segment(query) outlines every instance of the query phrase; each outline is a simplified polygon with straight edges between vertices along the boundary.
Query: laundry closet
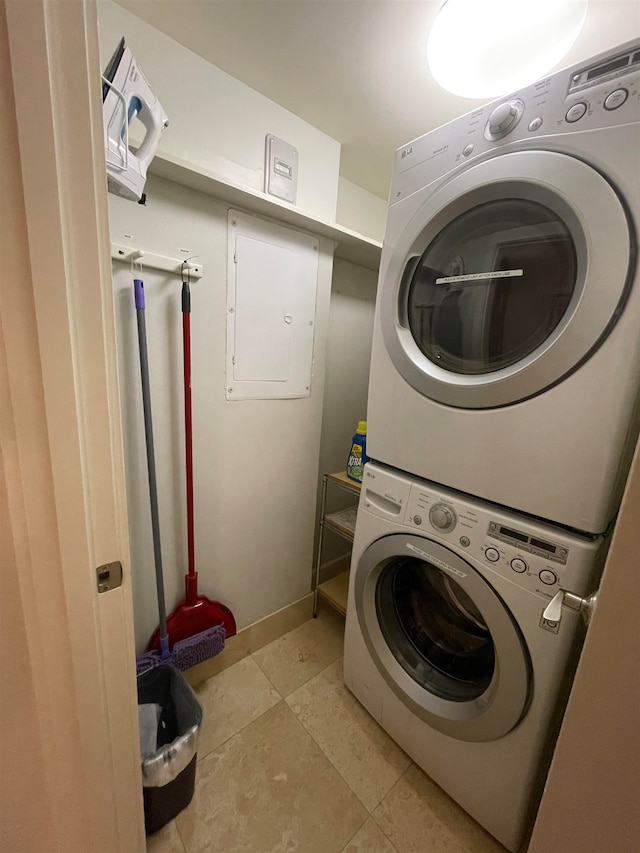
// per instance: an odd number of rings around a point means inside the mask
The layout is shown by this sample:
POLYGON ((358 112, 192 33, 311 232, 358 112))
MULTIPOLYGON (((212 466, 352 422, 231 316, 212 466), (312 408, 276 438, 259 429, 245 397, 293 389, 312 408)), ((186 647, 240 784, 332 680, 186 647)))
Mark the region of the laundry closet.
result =
MULTIPOLYGON (((99 3, 100 46, 104 67, 123 34, 170 119, 145 185, 146 206, 108 194, 131 547, 137 651, 141 651, 158 622, 132 278, 144 280, 150 379, 167 610, 183 596, 187 554, 184 484, 184 446, 180 262, 188 260, 192 268, 191 299, 195 561, 201 592, 230 606, 240 630, 309 596, 317 523, 316 506, 322 472, 343 469, 355 424, 365 416, 378 261, 386 214, 386 201, 339 177, 340 144, 111 1, 99 3), (296 205, 263 193, 265 140, 270 133, 298 149, 298 179, 296 205), (286 275, 278 264, 293 255, 307 265, 304 301, 287 308, 286 275), (280 330, 302 329, 302 339, 286 338, 278 345, 280 330)), ((344 556, 344 547, 328 542, 323 559, 329 563, 344 556)), ((296 299, 300 296, 297 280, 291 285, 296 299)))
MULTIPOLYGON (((157 623, 135 312, 145 310, 168 607, 183 597, 187 556, 183 408, 185 386, 193 391, 196 564, 202 591, 234 609, 239 632, 194 688, 207 706, 198 763, 198 792, 192 809, 149 843, 170 849, 260 849, 266 827, 281 824, 272 846, 343 853, 346 849, 497 849, 472 816, 513 850, 530 828, 546 769, 537 756, 554 754, 529 847, 530 853, 637 849, 637 620, 640 462, 635 454, 612 536, 610 533, 636 431, 625 434, 627 407, 637 393, 640 22, 628 3, 592 0, 585 35, 603 36, 529 90, 513 92, 398 150, 397 191, 405 194, 386 221, 386 202, 341 179, 341 145, 122 8, 137 1, 0 3, 6 275, 2 290, 3 620, 10 646, 2 672, 3 838, 10 849, 144 850, 138 709, 132 665, 157 623), (100 74, 124 34, 171 121, 147 179, 145 207, 106 194, 100 74), (328 608, 311 620, 311 566, 321 474, 344 469, 350 436, 367 411, 367 447, 375 461, 367 467, 354 542, 346 623, 328 608), (533 336, 526 368, 530 382, 523 397, 492 334, 466 336, 464 322, 511 303, 518 329, 538 317, 518 298, 531 285, 526 242, 545 243, 566 271, 573 239, 578 274, 567 275, 563 298, 606 329, 560 320, 539 376, 533 336), (295 204, 264 193, 265 144, 269 135, 298 150, 295 204), (538 455, 539 489, 527 489, 531 457, 517 454, 522 435, 507 422, 547 400, 572 406, 569 419, 550 405, 544 431, 527 432, 538 455), (593 511, 600 497, 594 462, 615 423, 626 455, 609 482, 611 502, 593 511), (577 669, 559 647, 579 624, 580 609, 593 614, 577 669), (185 283, 191 288, 192 382, 182 373, 185 283), (521 190, 546 182, 547 200, 565 194, 554 223, 521 190), (414 429, 411 450, 393 430, 440 420, 439 438, 414 429), (489 196, 493 183, 510 182, 521 213, 489 196), (227 818, 240 833, 250 824, 258 843, 234 845, 222 829, 227 818), (590 479, 573 499, 574 478, 562 475, 567 454, 590 479), (386 281, 388 306, 401 322, 384 326, 373 317, 386 281), (461 216, 471 225, 430 253, 431 242, 461 216), (602 180, 620 202, 626 233, 603 204, 602 180), (291 303, 292 265, 300 263, 306 285, 291 303), (555 429, 564 430, 557 464, 540 450, 541 437, 556 454, 555 429), (444 164, 480 180, 473 189, 448 176, 444 164), (550 716, 571 690, 559 737, 550 716), (267 268, 279 300, 254 287, 267 268), (430 193, 429 169, 455 196, 430 193), (485 226, 495 233, 494 252, 478 250, 485 226), (553 175, 552 164, 571 157, 582 165, 553 175), (610 259, 584 290, 592 260, 610 259), (609 312, 581 296, 614 298, 609 312), (483 364, 502 362, 500 375, 482 376, 483 364), (457 379, 438 362, 471 368, 457 379), (367 388, 370 361, 383 379, 367 388), (475 202, 494 215, 476 218, 475 202)), ((423 4, 384 5, 400 26, 382 28, 384 40, 402 45, 402 10, 423 4)), ((407 103, 423 125, 417 134, 447 120, 407 103)), ((312 4, 322 16, 358 4, 312 4)), ((351 42, 370 49, 359 19, 351 42)), ((515 322, 502 339, 516 356, 515 322)), ((168 4, 140 2, 168 14, 168 4)))

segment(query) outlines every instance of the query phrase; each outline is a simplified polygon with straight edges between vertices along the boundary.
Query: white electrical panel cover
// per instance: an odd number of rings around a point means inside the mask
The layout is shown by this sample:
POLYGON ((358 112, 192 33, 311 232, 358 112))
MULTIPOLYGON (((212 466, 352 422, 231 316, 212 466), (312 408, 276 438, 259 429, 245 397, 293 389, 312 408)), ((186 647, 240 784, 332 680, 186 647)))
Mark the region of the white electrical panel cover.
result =
POLYGON ((231 400, 300 398, 309 396, 311 384, 318 266, 318 240, 313 237, 231 209, 228 218, 227 352, 226 369, 226 399, 231 400))

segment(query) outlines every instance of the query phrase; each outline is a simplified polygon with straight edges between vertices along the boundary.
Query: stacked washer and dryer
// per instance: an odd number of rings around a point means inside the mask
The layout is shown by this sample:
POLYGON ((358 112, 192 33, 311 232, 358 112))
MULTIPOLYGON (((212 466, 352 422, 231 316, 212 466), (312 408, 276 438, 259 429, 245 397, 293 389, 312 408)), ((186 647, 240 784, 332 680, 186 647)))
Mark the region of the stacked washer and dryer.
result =
POLYGON ((369 392, 368 452, 374 461, 365 468, 354 541, 345 640, 345 684, 406 752, 469 813, 512 852, 522 847, 536 810, 584 630, 582 617, 598 579, 637 436, 640 375, 640 286, 636 258, 640 202, 640 40, 563 71, 429 133, 397 151, 378 288, 369 392))

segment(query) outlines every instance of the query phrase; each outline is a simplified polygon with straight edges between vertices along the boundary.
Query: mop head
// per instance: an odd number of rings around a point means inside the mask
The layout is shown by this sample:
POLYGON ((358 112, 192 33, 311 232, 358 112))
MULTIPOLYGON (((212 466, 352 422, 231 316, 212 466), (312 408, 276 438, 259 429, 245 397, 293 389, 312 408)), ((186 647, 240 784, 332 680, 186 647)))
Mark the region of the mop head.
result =
POLYGON ((148 651, 136 658, 136 665, 137 675, 159 664, 172 662, 172 655, 169 649, 169 642, 167 637, 163 637, 160 643, 160 649, 148 651))
POLYGON ((219 654, 224 649, 226 633, 224 625, 220 624, 174 644, 172 651, 173 664, 182 671, 205 661, 219 654))
POLYGON ((148 652, 136 658, 136 667, 137 675, 139 675, 143 672, 157 665, 171 662, 171 654, 167 657, 162 657, 161 653, 157 651, 153 652, 148 652))

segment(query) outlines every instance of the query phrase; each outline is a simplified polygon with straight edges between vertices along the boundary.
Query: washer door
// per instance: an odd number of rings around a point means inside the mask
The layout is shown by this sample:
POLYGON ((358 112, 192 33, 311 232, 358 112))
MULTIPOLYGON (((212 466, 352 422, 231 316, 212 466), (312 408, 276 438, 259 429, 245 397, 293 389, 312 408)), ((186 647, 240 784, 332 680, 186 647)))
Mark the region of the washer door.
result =
POLYGON ((409 534, 394 534, 379 539, 367 548, 355 569, 355 609, 364 640, 376 665, 390 687, 411 710, 435 729, 460 740, 471 741, 490 741, 505 735, 519 722, 528 707, 531 685, 530 658, 523 638, 505 604, 489 584, 470 564, 442 545, 422 537, 409 534))
POLYGON ((490 408, 508 405, 538 394, 577 368, 605 338, 621 311, 633 270, 635 253, 629 222, 617 193, 599 173, 581 161, 562 154, 537 151, 506 154, 480 163, 457 176, 428 198, 413 216, 394 250, 382 282, 381 323, 385 344, 396 369, 419 393, 446 405, 464 408, 490 408))

